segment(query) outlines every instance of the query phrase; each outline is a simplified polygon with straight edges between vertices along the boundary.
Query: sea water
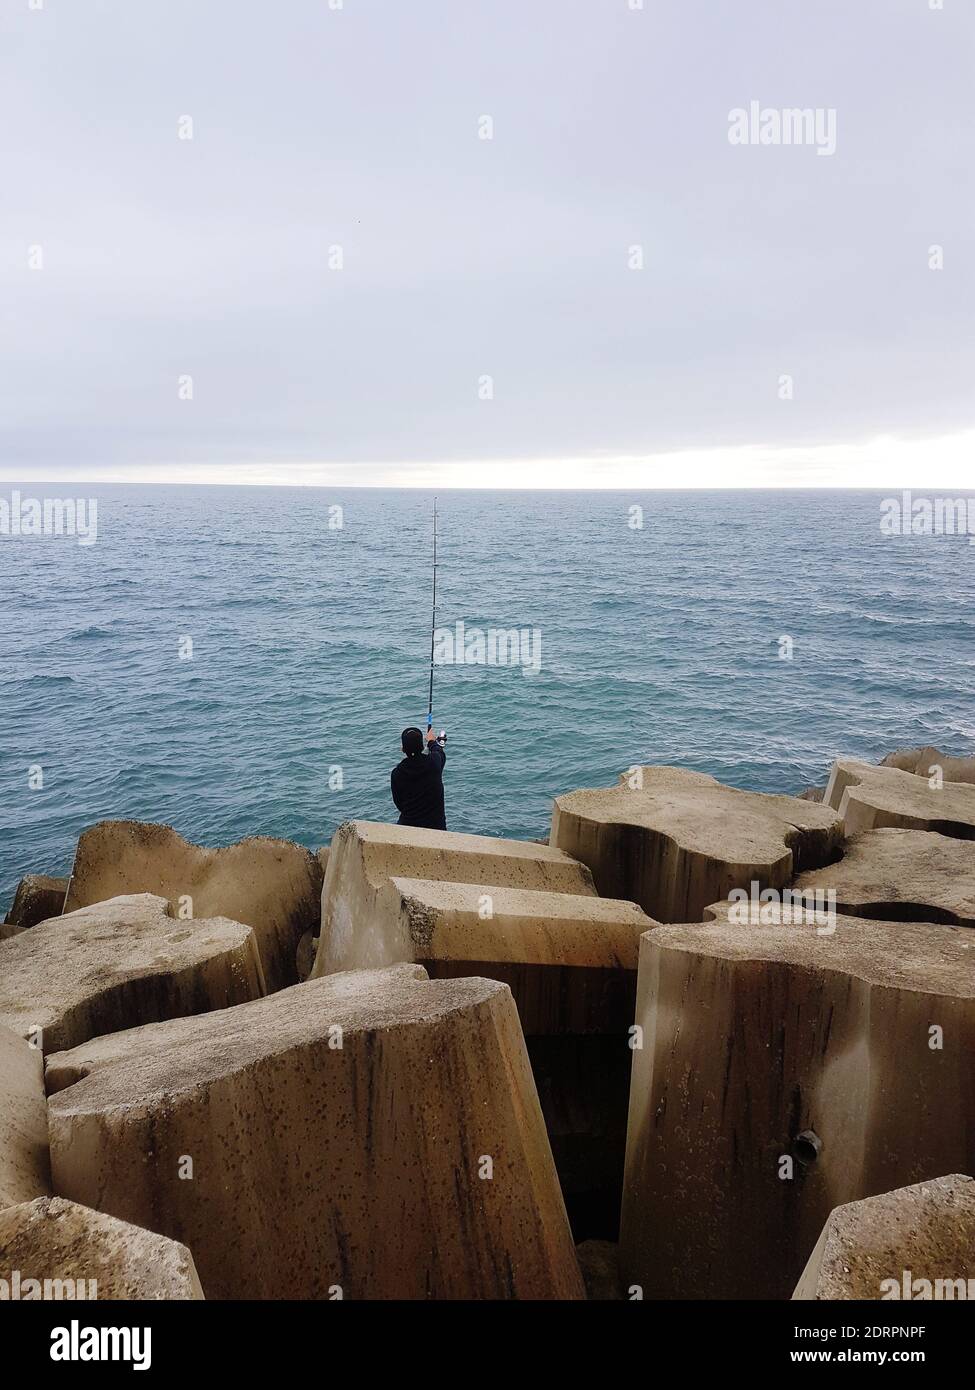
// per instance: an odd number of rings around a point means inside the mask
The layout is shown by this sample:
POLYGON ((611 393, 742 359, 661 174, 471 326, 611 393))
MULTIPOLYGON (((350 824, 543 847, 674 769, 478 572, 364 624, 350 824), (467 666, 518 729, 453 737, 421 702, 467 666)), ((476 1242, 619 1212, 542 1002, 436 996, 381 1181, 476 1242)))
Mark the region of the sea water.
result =
MULTIPOLYGON (((823 780, 838 753, 874 760, 898 746, 935 743, 951 754, 970 753, 975 742, 975 549, 964 536, 884 534, 883 492, 591 492, 441 492, 434 723, 448 730, 447 811, 451 829, 522 838, 547 834, 553 796, 577 787, 606 785, 635 763, 679 763, 744 788, 790 793, 823 780)), ((254 833, 290 837, 314 849, 348 818, 396 819, 388 788, 403 726, 425 722, 430 658, 432 494, 423 491, 19 483, 0 491, 96 502, 97 536, 0 535, 0 908, 25 872, 68 873, 79 831, 104 817, 168 822, 194 842, 217 846, 254 833)))

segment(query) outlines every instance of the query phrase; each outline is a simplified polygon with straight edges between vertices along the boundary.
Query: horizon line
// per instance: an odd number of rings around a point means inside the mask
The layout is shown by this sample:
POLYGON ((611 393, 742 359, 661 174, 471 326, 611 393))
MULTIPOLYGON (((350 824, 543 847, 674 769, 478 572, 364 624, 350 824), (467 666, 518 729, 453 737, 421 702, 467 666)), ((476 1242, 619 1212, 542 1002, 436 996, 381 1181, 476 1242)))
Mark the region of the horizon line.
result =
POLYGON ((975 488, 975 426, 960 431, 914 440, 887 434, 857 442, 777 446, 755 444, 693 447, 643 454, 630 453, 466 459, 386 460, 186 462, 82 463, 77 467, 9 462, 0 467, 0 483, 173 486, 276 487, 327 489, 514 492, 873 491, 916 489, 962 492, 975 488), (658 480, 680 478, 680 487, 658 480))
POLYGON ((398 483, 292 482, 235 480, 230 481, 179 479, 164 480, 109 477, 96 478, 73 476, 57 478, 0 478, 0 486, 18 488, 73 483, 95 486, 251 488, 277 488, 293 490, 398 491, 447 493, 451 492, 600 493, 776 492, 816 492, 820 493, 855 492, 918 492, 927 495, 940 491, 975 495, 975 484, 966 487, 954 484, 869 483, 833 484, 781 483, 689 484, 680 487, 659 485, 573 485, 558 487, 523 485, 494 485, 425 483, 398 483))

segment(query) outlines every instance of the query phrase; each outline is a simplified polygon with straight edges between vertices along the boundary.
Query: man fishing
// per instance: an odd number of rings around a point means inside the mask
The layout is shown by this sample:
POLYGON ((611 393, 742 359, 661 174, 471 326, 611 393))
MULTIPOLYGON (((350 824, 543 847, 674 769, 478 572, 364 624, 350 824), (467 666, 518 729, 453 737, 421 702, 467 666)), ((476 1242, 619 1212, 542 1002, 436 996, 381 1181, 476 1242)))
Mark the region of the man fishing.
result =
POLYGON ((404 758, 391 772, 391 792, 394 803, 400 813, 398 824, 446 831, 444 792, 442 776, 446 758, 445 748, 430 727, 426 733, 427 752, 423 752, 424 736, 419 728, 411 727, 402 731, 401 742, 404 758))
POLYGON ((435 637, 437 602, 437 503, 434 497, 433 516, 433 586, 426 749, 424 754, 424 735, 418 727, 409 727, 402 732, 401 741, 404 758, 392 771, 390 781, 393 801, 400 813, 398 823, 402 825, 446 831, 444 795, 442 776, 446 758, 444 729, 438 737, 433 730, 433 704, 435 637))

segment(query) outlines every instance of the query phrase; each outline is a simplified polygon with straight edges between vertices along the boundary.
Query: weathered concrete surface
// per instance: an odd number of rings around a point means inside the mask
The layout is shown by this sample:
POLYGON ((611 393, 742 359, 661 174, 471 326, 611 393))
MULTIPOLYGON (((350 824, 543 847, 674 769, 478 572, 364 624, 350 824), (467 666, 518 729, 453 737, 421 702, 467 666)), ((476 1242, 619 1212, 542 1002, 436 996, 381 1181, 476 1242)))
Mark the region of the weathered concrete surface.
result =
POLYGON ((640 935, 654 923, 634 904, 585 895, 393 878, 400 913, 387 919, 392 955, 421 963, 435 979, 477 975, 507 982, 515 999, 561 1184, 575 1234, 616 1236, 622 1183, 630 1063, 629 1032, 633 1020, 640 935))
POLYGON ((333 838, 322 893, 320 941, 313 978, 345 969, 376 968, 409 958, 403 939, 389 928, 400 916, 400 895, 391 882, 395 878, 481 885, 486 888, 519 888, 548 892, 596 896, 589 871, 559 851, 532 843, 354 820, 341 825, 333 838))
POLYGON ((831 1213, 794 1293, 794 1300, 873 1300, 897 1298, 970 1298, 975 1281, 975 1181, 967 1175, 953 1174, 841 1206, 831 1213), (930 1291, 916 1282, 930 1281, 930 1291), (952 1281, 950 1290, 942 1283, 936 1281, 952 1281), (964 1281, 959 1291, 955 1281, 964 1281))
POLYGON ((68 885, 68 879, 30 873, 20 881, 11 907, 0 927, 0 940, 34 926, 39 922, 61 914, 63 908, 68 885))
POLYGON ((507 982, 515 998, 562 1187, 577 1236, 617 1234, 625 1137, 630 1056, 628 1031, 632 1023, 640 935, 653 923, 635 904, 598 898, 588 870, 560 851, 536 844, 357 822, 344 825, 335 837, 323 894, 323 929, 313 975, 403 961, 418 961, 435 979, 477 975, 507 982))
POLYGON ((833 935, 818 935, 815 926, 735 926, 725 920, 655 929, 642 938, 637 1011, 643 1047, 634 1049, 621 1232, 621 1269, 624 1285, 640 1284, 646 1298, 788 1298, 834 1207, 942 1173, 971 1169, 975 1159, 975 943, 969 930, 928 923, 889 923, 839 915, 833 935))
POLYGON ((619 1277, 619 1261, 617 1244, 609 1241, 593 1239, 584 1241, 577 1246, 577 1255, 589 1301, 620 1301, 624 1296, 619 1277))
POLYGON ((319 857, 289 841, 255 836, 225 847, 213 849, 191 845, 169 826, 130 821, 103 821, 85 831, 79 838, 66 912, 124 894, 153 893, 169 900, 175 917, 190 902, 193 918, 225 917, 255 928, 268 990, 296 982, 296 950, 301 936, 307 929, 318 930, 322 869, 319 857))
POLYGON ((392 890, 384 899, 396 911, 371 926, 388 929, 386 951, 395 960, 419 962, 436 978, 475 974, 505 981, 512 989, 526 1034, 623 1032, 632 1021, 640 937, 653 923, 636 904, 582 895, 396 877, 390 880, 392 890))
POLYGON ((945 755, 932 745, 919 749, 898 750, 884 758, 880 765, 886 767, 892 767, 928 778, 935 768, 940 768, 945 781, 967 783, 975 783, 975 756, 957 758, 945 755))
POLYGON ((211 1298, 346 1298, 580 1298, 584 1292, 513 1000, 506 986, 482 979, 428 981, 418 965, 402 965, 378 972, 351 972, 313 981, 236 1008, 104 1038, 48 1060, 54 1185, 63 1194, 184 1241, 193 1250, 205 1293, 211 1298), (187 1154, 193 1159, 193 1179, 179 1178, 187 1154))
MULTIPOLYGON (((296 970, 298 982, 303 982, 309 978, 313 970, 318 948, 320 928, 320 923, 316 923, 315 927, 304 932, 299 941, 296 953, 296 970)), ((321 867, 323 880, 328 865, 329 847, 320 847, 315 854, 321 867)))
POLYGON ((118 897, 48 921, 0 944, 0 1024, 25 1037, 36 1037, 44 1053, 72 1047, 99 1033, 110 1033, 149 1022, 226 1007, 262 996, 264 984, 253 928, 221 918, 179 921, 167 916, 165 898, 142 894, 118 897))
POLYGON ((318 938, 309 931, 304 933, 299 942, 296 953, 296 969, 299 982, 303 982, 309 978, 313 969, 318 947, 318 938))
POLYGON ((946 781, 942 787, 931 787, 928 778, 890 767, 879 767, 849 759, 838 759, 833 767, 825 796, 825 803, 840 814, 847 836, 867 830, 883 828, 898 828, 931 831, 967 840, 975 839, 975 786, 946 781))
POLYGON ((923 830, 879 829, 858 833, 848 842, 842 861, 798 876, 792 888, 804 892, 833 889, 838 910, 847 914, 891 920, 933 921, 968 927, 975 927, 975 849, 970 842, 923 830))
POLYGON ((43 1073, 43 1062, 40 1052, 7 1028, 0 1026, 0 1209, 51 1193, 47 1111, 43 1073))
POLYGON ((623 775, 617 787, 572 792, 554 800, 551 842, 589 866, 601 895, 635 901, 660 922, 700 920, 708 904, 756 880, 762 888, 780 888, 788 884, 795 873, 824 864, 837 854, 843 831, 839 820, 831 809, 792 797, 740 791, 723 785, 708 775, 670 767, 644 767, 623 775))
POLYGON ((78 1281, 85 1281, 84 1297, 102 1300, 201 1300, 203 1295, 190 1251, 175 1241, 58 1197, 42 1197, 0 1212, 0 1278, 8 1282, 19 1276, 20 1297, 24 1297, 26 1280, 44 1280, 73 1281, 76 1297, 78 1281))

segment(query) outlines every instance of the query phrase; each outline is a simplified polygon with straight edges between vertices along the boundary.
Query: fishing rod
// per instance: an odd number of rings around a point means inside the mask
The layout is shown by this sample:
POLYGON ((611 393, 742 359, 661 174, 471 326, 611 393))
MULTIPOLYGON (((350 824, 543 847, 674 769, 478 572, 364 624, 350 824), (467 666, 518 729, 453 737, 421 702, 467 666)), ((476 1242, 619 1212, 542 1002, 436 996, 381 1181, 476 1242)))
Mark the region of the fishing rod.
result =
MULTIPOLYGON (((427 728, 428 734, 432 726, 435 641, 437 601, 437 542, 438 538, 437 521, 437 499, 435 496, 433 515, 433 568, 431 632, 428 711, 427 720, 427 728)), ((443 747, 446 742, 446 731, 442 729, 438 736, 438 741, 443 747)))
POLYGON ((434 725, 434 638, 437 631, 437 498, 434 498, 434 601, 430 616, 430 702, 427 706, 427 727, 429 731, 434 725))

